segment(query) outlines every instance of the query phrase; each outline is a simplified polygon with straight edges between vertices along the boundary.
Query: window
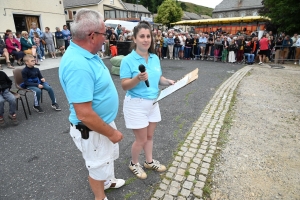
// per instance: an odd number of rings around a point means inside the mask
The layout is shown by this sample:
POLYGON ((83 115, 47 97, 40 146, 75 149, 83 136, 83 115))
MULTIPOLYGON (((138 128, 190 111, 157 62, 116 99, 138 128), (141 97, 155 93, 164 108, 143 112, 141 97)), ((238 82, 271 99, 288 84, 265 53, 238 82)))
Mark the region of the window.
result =
POLYGON ((116 18, 115 13, 114 9, 113 11, 112 9, 110 12, 109 10, 109 15, 110 17, 108 18, 114 18, 112 19, 116 18))
POLYGON ((240 14, 241 18, 242 17, 246 16, 246 12, 244 11, 243 10, 240 14))
POLYGON ((258 16, 258 15, 257 11, 254 11, 253 14, 253 16, 258 16))
POLYGON ((228 17, 234 17, 234 13, 230 12, 229 14, 228 12, 228 17))
POLYGON ((114 4, 114 0, 110 0, 110 4, 113 5, 114 4))
POLYGON ((118 10, 116 10, 116 18, 121 18, 120 15, 120 11, 118 10))
POLYGON ((73 16, 76 15, 76 11, 73 11, 73 16))
POLYGON ((64 10, 65 15, 69 14, 68 13, 67 10, 64 10))
POLYGON ((104 11, 104 16, 105 18, 109 18, 109 11, 104 11))
POLYGON ((223 14, 219 14, 219 16, 217 17, 222 18, 223 16, 223 14))

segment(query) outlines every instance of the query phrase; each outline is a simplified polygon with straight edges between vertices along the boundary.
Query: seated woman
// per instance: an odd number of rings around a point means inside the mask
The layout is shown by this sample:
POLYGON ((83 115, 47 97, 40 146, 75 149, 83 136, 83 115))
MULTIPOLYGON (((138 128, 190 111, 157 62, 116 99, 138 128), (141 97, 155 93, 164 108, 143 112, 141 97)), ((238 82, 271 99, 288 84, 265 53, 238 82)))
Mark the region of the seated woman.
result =
POLYGON ((112 57, 117 56, 118 52, 117 54, 117 42, 116 37, 113 33, 110 37, 109 44, 110 42, 110 47, 111 55, 112 57))
POLYGON ((27 31, 22 31, 21 34, 22 36, 20 41, 21 43, 22 51, 26 54, 30 54, 34 56, 36 56, 36 46, 35 44, 29 36, 27 31))
MULTIPOLYGON (((5 57, 7 65, 8 68, 13 69, 15 68, 13 66, 12 68, 9 58, 9 54, 6 48, 6 46, 4 42, 1 38, 1 35, 0 37, 0 57, 5 57)), ((0 70, 4 70, 3 69, 0 63, 0 70)))
POLYGON ((22 51, 21 50, 21 45, 19 41, 14 38, 12 33, 11 32, 8 36, 8 37, 5 42, 6 42, 7 49, 9 54, 10 54, 14 55, 16 60, 17 60, 17 63, 20 67, 23 64, 21 60, 22 60, 22 59, 25 55, 26 54, 22 51))
POLYGON ((125 40, 124 36, 122 35, 119 36, 119 41, 122 42, 126 41, 125 40))

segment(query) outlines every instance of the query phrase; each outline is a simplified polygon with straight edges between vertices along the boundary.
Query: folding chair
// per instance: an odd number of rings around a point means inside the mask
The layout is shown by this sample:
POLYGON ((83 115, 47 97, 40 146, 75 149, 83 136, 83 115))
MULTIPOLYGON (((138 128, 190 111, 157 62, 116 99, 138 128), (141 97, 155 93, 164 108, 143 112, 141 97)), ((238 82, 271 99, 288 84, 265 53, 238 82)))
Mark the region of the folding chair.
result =
MULTIPOLYGON (((17 89, 17 93, 23 96, 25 96, 26 103, 28 108, 29 115, 31 115, 31 111, 30 110, 28 101, 27 97, 27 93, 29 92, 33 92, 31 90, 22 88, 20 85, 23 81, 22 74, 22 70, 24 69, 20 68, 16 68, 18 69, 14 69, 13 72, 15 84, 15 86, 18 90, 17 89), (23 93, 18 93, 21 91, 23 93)), ((41 104, 42 102, 43 97, 42 93, 43 93, 42 91, 44 90, 41 90, 41 104)))

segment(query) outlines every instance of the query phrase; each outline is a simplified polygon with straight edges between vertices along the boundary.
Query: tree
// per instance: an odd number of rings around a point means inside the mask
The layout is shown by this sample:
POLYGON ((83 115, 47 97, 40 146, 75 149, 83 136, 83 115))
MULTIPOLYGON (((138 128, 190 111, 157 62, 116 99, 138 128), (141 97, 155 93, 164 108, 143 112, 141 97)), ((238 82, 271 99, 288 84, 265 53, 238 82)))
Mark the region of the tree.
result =
POLYGON ((182 11, 181 7, 178 6, 174 0, 166 0, 159 6, 157 16, 155 19, 155 22, 160 23, 161 23, 170 27, 170 23, 180 21, 183 15, 183 11, 182 11))
POLYGON ((187 7, 185 3, 183 2, 182 1, 180 5, 182 9, 182 10, 186 11, 187 7))
POLYGON ((299 23, 300 25, 300 14, 299 9, 300 7, 299 0, 263 0, 262 3, 265 6, 259 12, 260 16, 265 16, 270 18, 272 24, 278 27, 278 31, 283 31, 292 34, 296 32, 300 33, 299 32, 300 28, 299 23))

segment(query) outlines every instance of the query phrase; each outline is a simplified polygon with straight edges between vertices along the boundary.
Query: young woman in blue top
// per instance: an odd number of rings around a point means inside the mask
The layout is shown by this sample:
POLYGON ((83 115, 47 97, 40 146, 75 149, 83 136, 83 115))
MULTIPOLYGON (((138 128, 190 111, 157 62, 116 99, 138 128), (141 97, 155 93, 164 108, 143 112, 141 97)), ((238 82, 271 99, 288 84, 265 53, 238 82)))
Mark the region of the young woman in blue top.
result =
POLYGON ((153 143, 153 137, 157 122, 161 121, 161 117, 158 103, 153 104, 159 93, 159 85, 163 85, 166 86, 174 84, 175 82, 162 76, 160 61, 158 57, 155 53, 152 31, 148 22, 142 21, 133 29, 133 51, 122 60, 120 68, 120 77, 122 80, 122 88, 127 91, 124 101, 123 109, 126 127, 133 130, 135 136, 135 140, 132 145, 131 152, 132 159, 129 165, 130 170, 139 178, 143 179, 147 178, 147 174, 144 171, 139 163, 139 154, 144 149, 146 160, 143 167, 161 172, 165 171, 166 167, 156 160, 152 159, 153 143), (145 65, 146 71, 142 73, 139 70, 139 65, 145 65), (145 81, 149 80, 149 87, 146 86, 145 81))

